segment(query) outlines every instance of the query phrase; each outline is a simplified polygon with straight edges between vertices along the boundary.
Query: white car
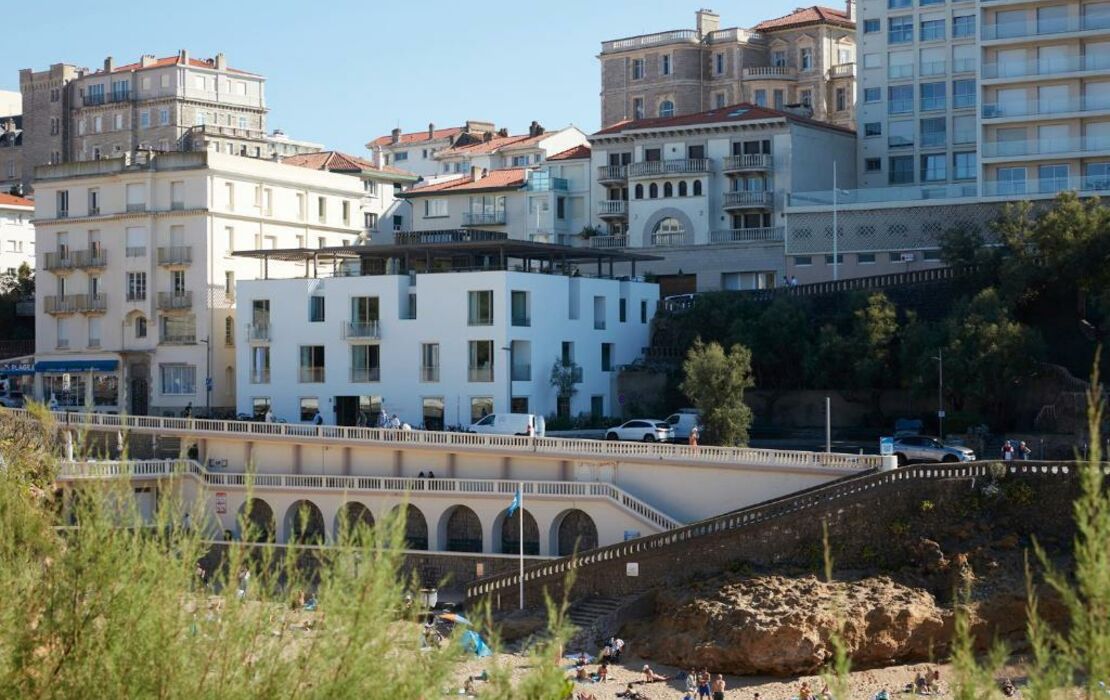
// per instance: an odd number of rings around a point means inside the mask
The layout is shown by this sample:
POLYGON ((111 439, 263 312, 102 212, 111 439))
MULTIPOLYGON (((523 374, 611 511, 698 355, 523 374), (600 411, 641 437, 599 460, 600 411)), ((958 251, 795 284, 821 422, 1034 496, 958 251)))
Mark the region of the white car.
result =
POLYGON ((635 419, 630 420, 619 426, 610 428, 606 432, 605 439, 612 441, 620 440, 652 442, 668 442, 674 440, 674 431, 668 423, 654 419, 635 419))

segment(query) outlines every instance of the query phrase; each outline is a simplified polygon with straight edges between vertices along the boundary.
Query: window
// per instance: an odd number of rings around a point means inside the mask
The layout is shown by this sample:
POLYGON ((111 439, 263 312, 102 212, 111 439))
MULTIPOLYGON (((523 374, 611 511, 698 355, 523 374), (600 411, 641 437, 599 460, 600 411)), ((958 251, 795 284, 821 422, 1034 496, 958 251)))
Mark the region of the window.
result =
POLYGON ((376 229, 378 225, 378 213, 366 212, 364 214, 364 227, 372 230, 376 229))
POLYGON ((865 103, 876 103, 881 101, 881 87, 868 87, 864 88, 863 95, 865 103))
POLYGON ((913 112, 914 108, 913 85, 888 86, 888 113, 892 114, 907 113, 913 112))
POLYGON ((674 116, 674 103, 669 100, 663 100, 659 106, 659 117, 670 117, 674 116))
POLYGON ((127 297, 127 301, 145 301, 147 297, 147 279, 145 270, 136 272, 127 272, 127 286, 126 291, 127 297))
POLYGON ((511 323, 513 326, 526 327, 531 325, 530 318, 530 292, 513 290, 511 293, 511 323))
POLYGON ((327 202, 326 197, 321 196, 318 197, 317 218, 320 223, 325 223, 327 215, 327 202))
POLYGON ((653 182, 649 184, 648 192, 649 199, 657 199, 659 194, 658 189, 658 184, 653 182))
POLYGON ((644 63, 643 59, 632 59, 632 80, 640 80, 644 78, 644 63))
POLYGON ((608 372, 613 371, 613 343, 601 343, 601 372, 608 372))
POLYGON ((225 346, 232 347, 235 345, 235 328, 234 317, 230 316, 226 316, 224 324, 225 336, 225 346))
POLYGON ((952 38, 967 38, 974 37, 976 32, 976 15, 966 15, 964 16, 957 16, 953 17, 952 38))
POLYGON ((976 125, 976 119, 974 115, 953 116, 953 144, 962 144, 975 143, 977 130, 976 125))
POLYGON ((150 113, 149 111, 141 111, 139 117, 140 115, 140 128, 149 128, 151 124, 150 113))
POLYGON ((867 158, 864 162, 866 172, 881 172, 881 162, 882 162, 880 158, 867 158))
POLYGON ((270 347, 265 345, 257 345, 250 349, 251 362, 250 375, 250 383, 255 384, 266 384, 270 382, 270 347))
POLYGON ((468 382, 494 382, 493 367, 494 357, 493 340, 473 340, 468 342, 468 382))
POLYGON ((857 259, 857 264, 874 264, 876 261, 876 257, 874 253, 860 253, 856 255, 857 259))
POLYGON ((642 184, 637 184, 634 188, 634 199, 638 200, 643 199, 644 193, 642 184))
POLYGON ((113 119, 114 125, 114 129, 118 131, 123 129, 123 114, 115 114, 113 119))
POLYGON ((767 93, 765 89, 757 89, 754 93, 754 101, 757 106, 765 107, 767 103, 767 93))
POLYGON ((921 156, 921 182, 944 182, 947 178, 947 158, 945 154, 931 154, 921 156))
MULTIPOLYGON (((827 265, 833 265, 834 263, 833 255, 828 254, 824 256, 826 266, 827 265)), ((838 253, 836 256, 836 265, 842 265, 844 261, 844 255, 838 253)))
POLYGON ((325 381, 325 361, 324 346, 320 345, 300 346, 299 359, 299 382, 304 383, 320 383, 325 381))
POLYGON ((424 201, 424 214, 425 218, 442 218, 448 216, 448 200, 444 199, 430 199, 424 201))
POLYGON ((846 88, 841 87, 836 89, 835 96, 836 111, 844 111, 848 108, 847 101, 847 92, 846 88))
POLYGON ((444 426, 444 399, 441 397, 423 397, 422 402, 423 428, 426 430, 443 430, 444 426))
POLYGON ((380 347, 375 344, 356 344, 351 347, 351 371, 350 382, 380 382, 380 347))
POLYGON ((67 218, 69 209, 68 205, 69 201, 67 190, 60 190, 56 192, 56 204, 57 218, 67 218))
POLYGON ((863 25, 863 30, 865 34, 875 33, 880 31, 881 27, 880 19, 865 19, 863 25))
POLYGON ((864 124, 864 132, 865 137, 876 137, 882 135, 882 122, 870 122, 864 124))
POLYGON ((166 395, 191 395, 195 394, 196 369, 194 365, 182 364, 159 364, 161 394, 166 395))
POLYGON ((309 322, 325 322, 325 297, 318 295, 309 296, 309 322))
POLYGON ((99 204, 99 190, 95 188, 90 188, 88 191, 88 212, 90 216, 99 214, 100 209, 99 204))
POLYGON ((663 195, 664 198, 670 198, 674 196, 673 187, 672 183, 670 181, 664 182, 663 195))
POLYGON ((814 65, 813 62, 813 49, 810 47, 805 47, 800 49, 800 64, 801 70, 806 71, 813 70, 814 65))
POLYGON ((946 125, 947 121, 945 117, 939 117, 935 118, 920 119, 921 147, 941 147, 947 145, 947 136, 946 125))
POLYGON ((646 324, 648 319, 648 307, 647 300, 640 300, 640 324, 646 324))
POLYGON ((920 83, 921 103, 921 111, 942 110, 946 108, 946 83, 942 82, 920 83))
POLYGON ((1041 165, 1038 170, 1039 188, 1040 192, 1045 193, 1056 193, 1067 189, 1069 184, 1069 166, 1064 164, 1041 165))
POLYGON ((692 195, 695 196, 701 196, 703 191, 702 180, 693 180, 692 195))
POLYGON ((440 347, 438 343, 423 343, 421 346, 421 359, 420 382, 439 382, 439 349, 440 347))
POLYGON ((1026 194, 1026 168, 1022 167, 1013 167, 1011 168, 999 168, 996 175, 997 179, 997 195, 1003 195, 1026 194))
POLYGON ((771 65, 775 67, 786 67, 787 61, 786 52, 782 50, 776 50, 771 53, 771 65))
POLYGON ((618 319, 620 323, 627 323, 627 299, 623 298, 619 298, 618 309, 618 319))
POLYGON ((224 187, 225 193, 225 206, 230 211, 234 211, 235 198, 234 183, 230 182, 226 182, 224 187))
POLYGON ((780 89, 775 89, 773 92, 773 108, 777 110, 784 110, 785 98, 784 90, 780 89))
POLYGON ((137 316, 134 321, 134 334, 136 338, 145 338, 147 335, 147 319, 143 316, 137 316))
POLYGON ((952 82, 953 90, 953 107, 956 109, 975 107, 977 101, 976 88, 976 82, 974 78, 968 79, 955 80, 952 82))
POLYGON ((643 98, 638 97, 633 99, 633 118, 638 120, 643 119, 645 115, 643 98))
POLYGON ((718 109, 723 108, 726 104, 726 98, 725 93, 719 92, 714 94, 714 108, 718 109))
POLYGON ((802 90, 800 94, 800 100, 803 106, 808 108, 812 108, 812 90, 802 90))
POLYGON ((953 179, 958 180, 971 180, 976 178, 976 152, 958 152, 953 154, 953 179))
POLYGON ((922 20, 920 23, 920 41, 939 41, 945 39, 945 19, 937 19, 935 20, 922 20))
POLYGON ((604 330, 606 327, 606 300, 604 296, 593 296, 593 325, 595 330, 604 330))
POLYGON ((888 0, 888 9, 899 9, 912 7, 912 0, 888 0))
POLYGON ((880 68, 882 63, 880 54, 876 53, 865 53, 863 56, 863 68, 867 69, 880 68))
POLYGON ((889 158, 889 166, 888 170, 889 184, 893 185, 910 184, 914 183, 913 160, 913 156, 897 156, 889 158))
POLYGON ((671 54, 664 54, 661 58, 661 69, 660 71, 662 75, 670 75, 672 71, 671 70, 671 54))
POLYGON ((159 111, 159 119, 160 125, 165 126, 170 124, 170 113, 169 109, 164 108, 159 111))
POLYGON ((468 291, 468 325, 475 326, 493 325, 493 294, 492 290, 468 291))
POLYGON ((302 422, 310 422, 314 421, 317 414, 319 414, 319 401, 317 397, 306 397, 300 399, 299 406, 299 420, 302 422))
POLYGON ((472 397, 471 401, 470 420, 472 424, 480 421, 493 413, 494 409, 493 397, 472 397))
POLYGON ((98 115, 93 117, 93 133, 101 133, 103 130, 103 117, 98 115))
POLYGON ((725 72, 725 57, 724 53, 716 53, 714 57, 715 72, 718 76, 725 72))
POLYGON ((269 397, 252 397, 252 414, 256 420, 260 420, 264 419, 265 415, 270 412, 271 406, 271 401, 269 397))
POLYGON ((913 41, 914 31, 913 15, 906 15, 888 18, 888 43, 892 44, 909 43, 913 41))

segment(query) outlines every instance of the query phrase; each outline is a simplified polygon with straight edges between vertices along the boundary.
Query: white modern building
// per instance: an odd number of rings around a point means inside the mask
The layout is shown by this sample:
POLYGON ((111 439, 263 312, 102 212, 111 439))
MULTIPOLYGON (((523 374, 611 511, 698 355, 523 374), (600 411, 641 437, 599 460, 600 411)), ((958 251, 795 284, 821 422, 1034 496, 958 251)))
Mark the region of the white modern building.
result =
POLYGON ((248 340, 239 336, 235 319, 235 282, 279 271, 297 274, 297 265, 276 263, 271 271, 263 263, 231 255, 242 249, 322 248, 353 243, 363 231, 359 209, 365 186, 360 178, 255 159, 208 152, 154 154, 142 151, 134 156, 42 166, 36 170, 35 220, 37 265, 36 332, 36 397, 66 406, 92 406, 98 411, 178 414, 190 403, 196 411, 230 412, 235 405, 235 346, 248 340))
POLYGON ((34 269, 35 265, 35 231, 32 221, 34 210, 34 204, 32 200, 0 192, 0 274, 15 273, 24 263, 34 269))
POLYGON ((724 289, 761 289, 775 286, 783 278, 783 209, 787 192, 832 187, 834 162, 842 182, 855 182, 855 135, 851 130, 790 113, 744 103, 693 114, 622 122, 591 135, 595 220, 604 233, 589 239, 589 246, 601 249, 649 250, 663 260, 643 266, 659 278, 664 295, 724 289))
POLYGON ((351 246, 320 250, 246 251, 240 257, 261 260, 264 267, 291 261, 311 267, 309 278, 243 280, 237 286, 242 341, 236 348, 238 372, 237 403, 239 412, 261 416, 271 409, 277 419, 310 423, 318 410, 326 424, 375 423, 382 410, 418 427, 465 426, 491 412, 610 415, 616 412, 615 379, 618 368, 635 360, 649 343, 649 330, 658 300, 658 285, 612 276, 614 264, 633 265, 647 256, 530 243, 496 233, 461 230, 410 234, 405 245, 351 246), (557 363, 572 378, 573 394, 558 391, 550 379, 557 363))

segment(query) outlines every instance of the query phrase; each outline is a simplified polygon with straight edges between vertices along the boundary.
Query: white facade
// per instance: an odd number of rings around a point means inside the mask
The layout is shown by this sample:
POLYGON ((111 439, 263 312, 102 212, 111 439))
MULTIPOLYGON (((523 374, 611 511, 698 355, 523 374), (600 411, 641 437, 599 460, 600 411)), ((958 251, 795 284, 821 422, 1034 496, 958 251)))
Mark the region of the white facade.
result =
POLYGON ((638 358, 649 341, 649 329, 658 298, 658 286, 641 282, 507 271, 486 271, 404 275, 342 276, 320 279, 249 280, 238 283, 237 296, 241 309, 259 308, 249 326, 240 321, 241 335, 257 338, 238 345, 238 411, 261 415, 269 406, 276 417, 293 422, 311 422, 317 406, 326 424, 356 424, 359 410, 372 418, 382 409, 415 426, 468 425, 485 413, 509 411, 511 373, 512 412, 555 414, 557 393, 549 381, 553 363, 565 361, 580 366, 582 379, 567 409, 573 415, 592 412, 605 416, 616 412, 614 389, 617 368, 638 358))
MULTIPOLYGON (((40 167, 36 173, 35 219, 38 265, 36 309, 36 394, 45 401, 53 395, 62 405, 93 405, 97 410, 133 413, 178 413, 189 403, 200 413, 209 402, 213 410, 229 411, 235 404, 235 345, 242 341, 235 330, 235 283, 267 272, 259 262, 230 256, 234 249, 320 247, 352 243, 360 234, 359 205, 363 183, 357 178, 248 158, 208 153, 169 153, 136 160, 123 158, 40 167), (205 376, 212 378, 211 392, 205 389, 205 376)), ((298 267, 286 262, 283 268, 292 275, 298 267)))
POLYGON ((22 113, 22 94, 17 91, 0 90, 0 116, 7 116, 18 115, 22 113))
POLYGON ((34 269, 35 265, 35 231, 32 221, 34 210, 34 202, 28 199, 0 193, 0 274, 15 273, 24 263, 34 269))
POLYGON ((540 165, 549 157, 589 143, 587 136, 576 127, 570 126, 549 132, 536 122, 532 122, 528 134, 510 135, 506 130, 496 133, 489 133, 477 140, 458 139, 452 148, 437 151, 433 157, 440 163, 439 173, 469 173, 475 167, 489 170, 540 165))
POLYGON ((458 139, 480 138, 486 133, 495 132, 495 125, 491 122, 470 120, 460 127, 436 128, 434 123, 429 124, 426 131, 403 133, 400 128, 393 129, 389 135, 379 137, 367 143, 366 147, 371 151, 374 164, 380 166, 394 166, 422 177, 434 176, 443 170, 435 155, 439 152, 452 147, 458 139))

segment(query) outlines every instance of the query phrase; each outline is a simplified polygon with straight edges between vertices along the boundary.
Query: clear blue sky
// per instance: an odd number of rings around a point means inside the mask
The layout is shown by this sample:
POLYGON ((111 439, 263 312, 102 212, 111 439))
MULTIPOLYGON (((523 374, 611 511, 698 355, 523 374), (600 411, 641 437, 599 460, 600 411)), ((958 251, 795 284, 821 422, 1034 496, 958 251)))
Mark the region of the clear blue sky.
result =
POLYGON ((398 126, 407 131, 426 129, 429 120, 443 126, 459 124, 467 118, 491 120, 518 133, 536 118, 548 129, 573 123, 589 133, 599 127, 599 67, 596 58, 602 40, 694 26, 694 11, 707 4, 721 14, 722 27, 751 26, 763 19, 780 16, 805 3, 792 0, 709 2, 705 0, 560 0, 533 5, 509 0, 489 0, 475 4, 435 0, 319 0, 293 3, 234 0, 208 4, 56 1, 46 9, 37 3, 15 2, 5 8, 0 49, 0 89, 17 90, 19 68, 43 69, 55 61, 96 68, 109 54, 119 63, 135 61, 143 53, 169 56, 186 47, 194 57, 210 57, 223 50, 232 66, 266 75, 270 128, 360 155, 367 141, 398 126))

